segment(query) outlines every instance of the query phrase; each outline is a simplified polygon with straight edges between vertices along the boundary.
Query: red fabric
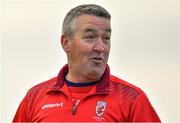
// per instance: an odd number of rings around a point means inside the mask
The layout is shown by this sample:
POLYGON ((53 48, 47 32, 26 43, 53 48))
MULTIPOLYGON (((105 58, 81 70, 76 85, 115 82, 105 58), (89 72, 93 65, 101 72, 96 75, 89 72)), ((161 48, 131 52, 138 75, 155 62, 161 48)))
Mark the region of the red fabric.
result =
POLYGON ((67 121, 71 122, 74 121, 78 122, 82 121, 97 122, 99 121, 104 122, 108 121, 109 122, 160 122, 160 119, 151 105, 147 97, 142 90, 110 74, 108 64, 105 73, 100 81, 95 85, 88 88, 88 94, 85 88, 78 87, 78 88, 71 87, 72 94, 70 94, 69 89, 65 83, 64 77, 68 70, 68 66, 66 64, 62 69, 57 77, 35 86, 31 89, 30 89, 20 105, 12 122, 54 122, 67 121), (71 99, 72 95, 77 99, 82 100, 78 104, 76 114, 72 116, 72 109, 73 105, 71 99))
POLYGON ((91 91, 96 87, 94 86, 88 86, 86 87, 69 87, 70 92, 71 90, 71 95, 74 99, 79 100, 77 99, 81 100, 85 97, 90 93, 91 93, 91 91))

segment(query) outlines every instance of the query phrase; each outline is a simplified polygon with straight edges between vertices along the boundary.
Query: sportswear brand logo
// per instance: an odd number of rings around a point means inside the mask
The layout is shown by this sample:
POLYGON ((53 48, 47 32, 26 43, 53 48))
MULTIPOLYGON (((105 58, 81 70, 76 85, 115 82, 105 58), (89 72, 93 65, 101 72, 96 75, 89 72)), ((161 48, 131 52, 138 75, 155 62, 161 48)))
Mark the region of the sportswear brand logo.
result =
POLYGON ((41 105, 41 109, 44 109, 57 107, 63 107, 63 102, 59 103, 55 103, 51 104, 44 104, 42 107, 41 105))
POLYGON ((106 107, 107 103, 104 101, 98 101, 96 105, 96 115, 98 116, 102 116, 104 114, 106 107))

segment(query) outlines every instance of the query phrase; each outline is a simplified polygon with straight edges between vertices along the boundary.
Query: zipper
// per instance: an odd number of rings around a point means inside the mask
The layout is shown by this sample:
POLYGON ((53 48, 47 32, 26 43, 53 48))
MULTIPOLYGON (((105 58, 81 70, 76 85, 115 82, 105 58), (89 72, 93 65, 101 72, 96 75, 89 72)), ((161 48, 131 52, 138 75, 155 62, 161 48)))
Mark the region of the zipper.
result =
MULTIPOLYGON (((68 88, 69 91, 72 104, 72 115, 75 115, 77 110, 78 104, 79 106, 80 100, 81 99, 77 99, 76 103, 74 99, 74 98, 69 87, 68 88)), ((107 92, 100 92, 98 93, 94 93, 90 94, 83 98, 81 100, 83 100, 88 97, 91 96, 96 95, 107 94, 107 92)))
POLYGON ((71 100, 73 105, 72 110, 72 115, 75 115, 77 110, 77 107, 80 101, 80 99, 77 100, 75 104, 74 99, 71 100))
MULTIPOLYGON (((80 102, 80 99, 77 100, 75 104, 75 102, 73 98, 72 97, 71 101, 73 105, 72 108, 72 115, 75 115, 77 110, 77 108, 80 102)), ((87 96, 82 99, 83 100, 88 97, 91 96, 98 95, 105 94, 107 93, 102 92, 101 93, 91 94, 87 96)))

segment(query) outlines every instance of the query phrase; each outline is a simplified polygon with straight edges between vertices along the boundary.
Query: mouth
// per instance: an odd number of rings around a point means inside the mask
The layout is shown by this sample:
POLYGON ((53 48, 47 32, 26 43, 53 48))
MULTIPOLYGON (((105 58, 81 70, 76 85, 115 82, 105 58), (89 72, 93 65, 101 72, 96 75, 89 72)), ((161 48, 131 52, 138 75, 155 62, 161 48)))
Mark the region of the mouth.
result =
POLYGON ((104 59, 101 57, 94 57, 90 59, 93 63, 98 64, 99 64, 103 63, 104 59))

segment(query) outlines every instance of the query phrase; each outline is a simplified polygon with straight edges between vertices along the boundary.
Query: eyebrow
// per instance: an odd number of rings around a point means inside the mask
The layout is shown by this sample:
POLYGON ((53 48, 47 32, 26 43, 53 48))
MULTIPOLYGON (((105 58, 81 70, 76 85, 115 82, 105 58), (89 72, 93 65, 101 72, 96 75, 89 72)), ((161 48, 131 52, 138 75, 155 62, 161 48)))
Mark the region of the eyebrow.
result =
MULTIPOLYGON (((97 30, 90 28, 88 28, 83 31, 85 32, 97 32, 97 30)), ((111 29, 105 29, 106 32, 110 32, 111 34, 111 29)))
POLYGON ((108 32, 111 32, 111 29, 104 29, 108 32))
POLYGON ((85 32, 97 32, 97 30, 89 28, 88 28, 83 31, 85 32))

